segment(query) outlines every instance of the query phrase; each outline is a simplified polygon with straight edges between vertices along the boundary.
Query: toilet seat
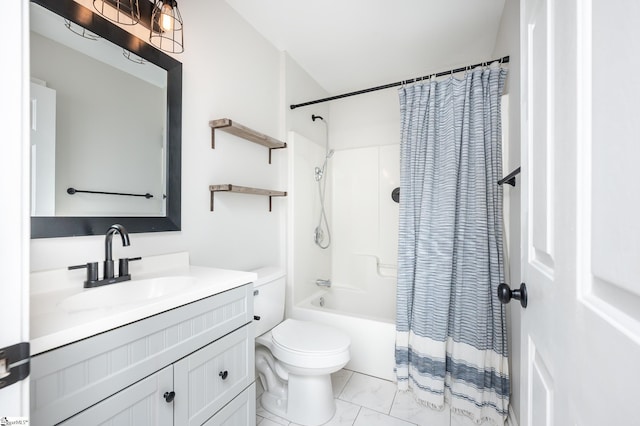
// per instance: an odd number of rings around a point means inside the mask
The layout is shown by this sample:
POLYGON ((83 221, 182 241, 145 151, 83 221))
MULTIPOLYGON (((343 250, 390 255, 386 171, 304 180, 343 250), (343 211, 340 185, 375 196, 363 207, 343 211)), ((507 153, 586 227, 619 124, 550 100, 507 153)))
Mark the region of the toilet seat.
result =
POLYGON ((334 366, 343 365, 347 363, 349 359, 350 338, 339 330, 320 324, 312 322, 287 319, 271 330, 271 349, 276 359, 293 366, 312 369, 323 369, 334 366))

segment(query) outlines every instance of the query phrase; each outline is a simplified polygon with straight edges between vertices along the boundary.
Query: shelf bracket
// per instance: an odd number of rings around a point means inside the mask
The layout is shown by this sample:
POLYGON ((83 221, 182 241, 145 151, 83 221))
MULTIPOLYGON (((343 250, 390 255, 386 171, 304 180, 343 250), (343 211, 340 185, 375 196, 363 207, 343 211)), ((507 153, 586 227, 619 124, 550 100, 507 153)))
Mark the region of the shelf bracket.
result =
POLYGON ((269 148, 269 152, 268 163, 271 164, 272 162, 272 150, 278 149, 282 149, 287 147, 287 145, 288 144, 284 143, 284 146, 280 147, 269 148))

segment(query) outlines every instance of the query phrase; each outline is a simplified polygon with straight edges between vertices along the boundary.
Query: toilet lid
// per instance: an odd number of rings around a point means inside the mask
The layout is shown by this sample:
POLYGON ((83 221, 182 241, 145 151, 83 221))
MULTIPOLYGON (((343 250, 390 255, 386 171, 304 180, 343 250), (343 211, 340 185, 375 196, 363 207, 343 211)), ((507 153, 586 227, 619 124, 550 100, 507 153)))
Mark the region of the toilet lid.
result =
POLYGON ((333 354, 347 350, 350 344, 350 339, 346 334, 339 330, 325 325, 307 321, 302 321, 291 319, 287 319, 272 330, 272 341, 281 347, 291 351, 322 354, 333 354))

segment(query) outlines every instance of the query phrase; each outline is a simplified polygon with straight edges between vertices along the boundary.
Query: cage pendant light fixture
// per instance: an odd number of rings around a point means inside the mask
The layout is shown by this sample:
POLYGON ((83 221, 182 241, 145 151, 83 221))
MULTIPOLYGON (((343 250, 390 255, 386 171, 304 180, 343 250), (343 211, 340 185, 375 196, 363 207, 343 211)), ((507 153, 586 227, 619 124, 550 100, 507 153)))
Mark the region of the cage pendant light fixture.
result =
POLYGON ((155 0, 152 12, 150 34, 150 43, 155 46, 164 51, 172 53, 181 53, 184 51, 183 34, 183 22, 176 0, 155 0))
POLYGON ((97 12, 104 17, 114 22, 125 25, 134 25, 140 22, 140 12, 138 0, 93 0, 94 7, 97 12))

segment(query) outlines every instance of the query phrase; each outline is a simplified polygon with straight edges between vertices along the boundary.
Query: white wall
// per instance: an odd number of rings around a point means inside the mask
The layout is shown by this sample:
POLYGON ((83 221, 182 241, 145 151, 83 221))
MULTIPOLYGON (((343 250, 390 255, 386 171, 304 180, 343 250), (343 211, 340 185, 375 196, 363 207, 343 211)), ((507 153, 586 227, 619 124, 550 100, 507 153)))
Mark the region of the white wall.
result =
MULTIPOLYGON (((509 72, 506 83, 505 92, 509 94, 508 123, 508 127, 503 134, 507 143, 504 148, 507 155, 504 162, 504 170, 505 174, 520 166, 520 30, 519 26, 520 18, 519 0, 506 0, 504 9, 493 55, 494 58, 510 55, 509 72)), ((505 184, 504 193, 505 218, 508 260, 508 270, 511 274, 505 278, 512 288, 519 286, 521 276, 520 221, 520 202, 521 180, 518 175, 515 188, 505 184)), ((523 310, 518 303, 510 303, 507 310, 508 316, 508 329, 510 340, 511 392, 511 405, 517 422, 520 418, 520 376, 523 372, 520 365, 520 317, 523 310)))
MULTIPOLYGON (((265 197, 236 194, 216 194, 216 212, 210 212, 208 185, 226 183, 286 190, 286 150, 273 151, 273 165, 267 163, 268 153, 265 148, 223 133, 218 133, 215 150, 211 149, 209 120, 226 117, 274 137, 284 139, 281 54, 233 11, 223 0, 180 1, 180 7, 185 23, 185 53, 176 56, 183 66, 182 232, 135 234, 131 236, 131 247, 124 248, 114 243, 114 257, 131 256, 144 256, 188 250, 193 264, 239 269, 247 269, 269 264, 284 265, 286 198, 274 198, 272 213, 268 212, 268 201, 265 197)), ((31 269, 35 271, 61 267, 102 259, 104 255, 104 236, 31 240, 31 269)))
POLYGON ((320 121, 311 119, 312 115, 318 115, 330 122, 330 103, 321 103, 294 109, 290 109, 290 105, 297 104, 327 97, 328 93, 311 78, 308 73, 295 62, 287 53, 283 52, 282 56, 283 70, 283 80, 282 84, 285 88, 285 100, 282 107, 286 112, 286 129, 294 132, 323 147, 325 143, 325 127, 320 121))
POLYGON ((393 88, 338 100, 331 102, 331 108, 330 139, 332 147, 339 150, 358 147, 379 146, 400 143, 400 114, 397 89, 393 88))

